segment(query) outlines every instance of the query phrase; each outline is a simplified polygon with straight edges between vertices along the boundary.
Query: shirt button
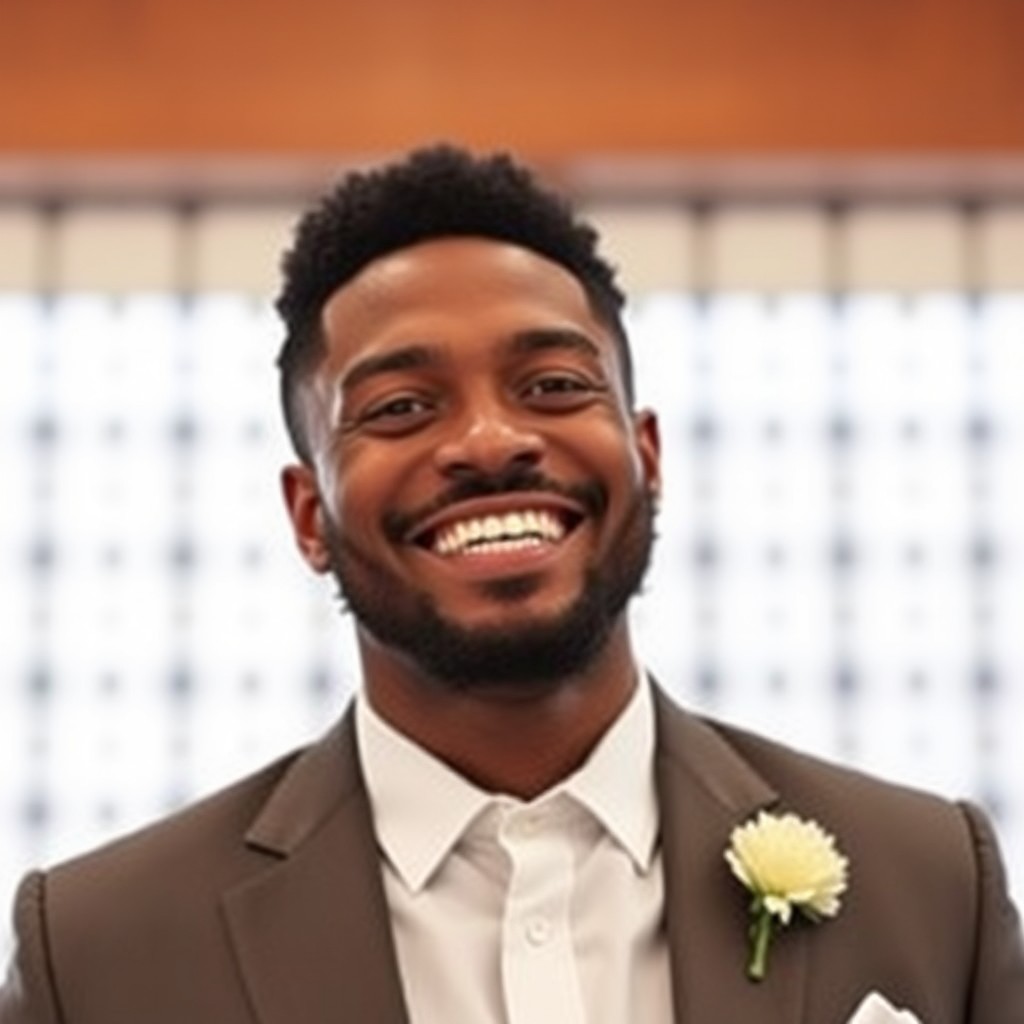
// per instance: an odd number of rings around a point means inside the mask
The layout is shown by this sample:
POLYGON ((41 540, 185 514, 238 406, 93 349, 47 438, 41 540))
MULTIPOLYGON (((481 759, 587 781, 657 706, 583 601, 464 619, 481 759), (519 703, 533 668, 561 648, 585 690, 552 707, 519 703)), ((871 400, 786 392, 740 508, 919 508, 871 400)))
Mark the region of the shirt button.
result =
POLYGON ((522 817, 520 824, 521 831, 523 835, 528 836, 536 835, 542 828, 544 823, 544 813, 539 811, 535 811, 527 814, 522 817))
POLYGON ((508 821, 505 832, 508 837, 514 840, 521 840, 530 839, 537 835, 543 822, 543 818, 534 812, 532 813, 519 813, 508 821))
POLYGON ((525 931, 527 941, 532 945, 538 947, 547 943, 551 937, 552 931, 552 926, 550 921, 544 917, 537 917, 528 922, 525 931))

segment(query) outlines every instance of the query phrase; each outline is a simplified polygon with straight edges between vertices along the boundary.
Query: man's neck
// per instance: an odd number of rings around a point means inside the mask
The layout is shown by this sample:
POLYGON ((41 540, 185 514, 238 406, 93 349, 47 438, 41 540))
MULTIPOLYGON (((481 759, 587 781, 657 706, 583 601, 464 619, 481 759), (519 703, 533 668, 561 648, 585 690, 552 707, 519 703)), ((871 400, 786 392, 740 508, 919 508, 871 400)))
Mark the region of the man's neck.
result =
POLYGON ((374 709, 391 725, 482 788, 531 800, 576 770, 627 703, 637 683, 635 662, 625 621, 612 634, 604 649, 585 671, 540 689, 452 688, 422 676, 412 665, 367 638, 360 637, 366 695, 374 709))

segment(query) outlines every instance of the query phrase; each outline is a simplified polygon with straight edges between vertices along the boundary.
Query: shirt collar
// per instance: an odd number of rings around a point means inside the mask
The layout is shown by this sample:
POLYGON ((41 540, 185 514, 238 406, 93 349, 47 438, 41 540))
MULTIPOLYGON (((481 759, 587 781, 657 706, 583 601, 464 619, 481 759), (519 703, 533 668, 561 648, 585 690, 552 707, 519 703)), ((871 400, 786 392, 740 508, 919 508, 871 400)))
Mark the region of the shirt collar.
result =
POLYGON ((649 683, 641 670, 638 684, 629 702, 601 739, 585 763, 559 786, 589 810, 631 857, 638 871, 647 872, 655 852, 659 820, 654 773, 654 708, 649 683))
MULTIPOLYGON (((420 891, 477 816, 497 802, 517 804, 521 802, 483 791, 386 722, 360 693, 356 700, 356 731, 360 761, 370 798, 377 837, 385 855, 411 892, 420 891)), ((628 703, 578 770, 531 803, 545 802, 562 791, 585 807, 629 854, 639 872, 649 869, 654 853, 658 828, 658 812, 654 781, 654 711, 649 686, 643 674, 628 703)))
POLYGON ((356 730, 360 761, 370 798, 377 837, 385 855, 409 889, 415 892, 422 888, 475 817, 492 802, 492 797, 387 723, 370 705, 361 692, 356 698, 356 730))

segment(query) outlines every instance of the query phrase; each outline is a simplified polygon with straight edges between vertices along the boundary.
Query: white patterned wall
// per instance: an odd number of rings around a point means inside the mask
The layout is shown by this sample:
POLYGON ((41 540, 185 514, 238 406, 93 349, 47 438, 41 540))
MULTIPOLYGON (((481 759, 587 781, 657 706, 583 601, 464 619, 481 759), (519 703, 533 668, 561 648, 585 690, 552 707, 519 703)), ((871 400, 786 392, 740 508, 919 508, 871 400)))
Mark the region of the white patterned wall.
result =
MULTIPOLYGON (((657 562, 635 618, 645 652, 663 681, 685 702, 884 775, 982 801, 996 815, 1018 894, 1024 891, 1024 759, 1011 731, 1024 717, 1024 216, 1019 208, 890 207, 741 206, 694 210, 680 206, 594 209, 636 299, 631 310, 641 397, 660 409, 667 478, 657 562)), ((0 207, 0 798, 0 913, 23 869, 76 852, 226 782, 325 728, 358 678, 352 643, 326 584, 309 578, 294 551, 277 491, 277 468, 287 456, 272 365, 280 334, 266 302, 292 210, 219 206, 194 210, 80 207, 58 211, 0 207)))

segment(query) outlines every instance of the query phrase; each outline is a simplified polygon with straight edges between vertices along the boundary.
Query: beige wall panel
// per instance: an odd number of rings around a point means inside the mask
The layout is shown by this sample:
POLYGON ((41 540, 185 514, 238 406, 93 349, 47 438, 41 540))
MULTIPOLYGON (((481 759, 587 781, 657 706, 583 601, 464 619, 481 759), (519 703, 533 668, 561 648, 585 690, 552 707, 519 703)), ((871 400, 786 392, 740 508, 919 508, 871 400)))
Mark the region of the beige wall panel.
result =
POLYGON ((12 207, 8 209, 0 208, 0 290, 34 290, 40 287, 43 258, 43 242, 44 228, 41 216, 31 209, 17 209, 12 207))
POLYGON ((1024 206, 993 207, 982 214, 979 227, 980 286, 984 288, 1016 290, 1024 289, 1024 206))
POLYGON ((280 282, 279 264, 282 252, 290 244, 293 227, 300 211, 291 207, 252 209, 221 207, 199 215, 195 225, 194 248, 194 287, 203 290, 235 291, 270 297, 276 295, 280 282))
POLYGON ((174 290, 180 287, 180 222, 174 211, 166 208, 112 209, 82 207, 71 210, 58 218, 54 226, 54 286, 60 289, 119 293, 174 290))
POLYGON ((694 228, 692 219, 679 205, 654 206, 591 206, 582 211, 598 230, 601 236, 601 252, 618 270, 619 283, 631 298, 646 293, 668 290, 688 289, 694 286, 694 228))
POLYGON ((829 288, 828 223, 821 208, 803 207, 749 207, 739 206, 712 215, 707 222, 708 284, 711 288, 725 290, 793 291, 829 288))
POLYGON ((965 264, 967 248, 962 217, 959 211, 948 206, 879 207, 865 206, 852 210, 843 228, 841 284, 851 289, 888 290, 911 292, 964 288, 968 283, 965 264))

